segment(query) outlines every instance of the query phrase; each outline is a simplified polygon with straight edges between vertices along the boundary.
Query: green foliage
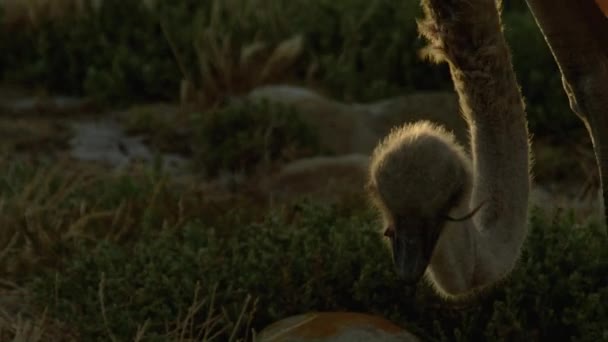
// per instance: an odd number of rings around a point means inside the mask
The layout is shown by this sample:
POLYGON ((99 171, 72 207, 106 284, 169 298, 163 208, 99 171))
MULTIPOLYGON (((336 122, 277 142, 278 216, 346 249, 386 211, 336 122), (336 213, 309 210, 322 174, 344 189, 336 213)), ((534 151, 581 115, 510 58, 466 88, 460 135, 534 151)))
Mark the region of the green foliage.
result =
POLYGON ((488 338, 499 334, 511 340, 553 340, 562 339, 566 336, 576 340, 589 341, 598 341, 608 338, 608 252, 605 247, 607 239, 599 226, 576 227, 572 217, 565 214, 554 217, 550 222, 540 219, 538 214, 532 217, 532 227, 526 248, 521 258, 520 264, 501 297, 501 302, 495 303, 491 324, 486 331, 488 338))
POLYGON ((28 83, 48 88, 53 92, 65 92, 90 95, 109 101, 132 101, 144 98, 168 98, 175 95, 173 89, 178 88, 179 74, 169 47, 163 39, 159 24, 154 14, 145 8, 142 1, 129 1, 111 0, 102 2, 99 10, 95 11, 89 6, 87 15, 79 17, 69 17, 56 21, 45 20, 32 27, 21 27, 12 31, 0 30, 0 46, 3 52, 0 62, 0 77, 5 80, 28 83))
POLYGON ((121 121, 125 128, 128 134, 146 136, 146 142, 161 151, 181 153, 185 155, 191 155, 191 139, 191 120, 183 111, 176 107, 154 104, 150 106, 146 105, 136 106, 132 107, 121 116, 121 121))
MULTIPOLYGON (((141 232, 141 240, 128 248, 102 242, 94 250, 84 249, 57 274, 50 273, 33 284, 44 303, 49 303, 59 319, 73 323, 84 339, 91 340, 105 336, 108 331, 122 339, 129 339, 144 322, 148 321, 147 336, 156 337, 167 334, 167 321, 171 331, 180 323, 176 321, 193 304, 196 287, 200 286, 203 302, 195 320, 203 323, 212 305, 209 298, 217 290, 215 299, 218 309, 226 310, 227 317, 236 318, 248 293, 259 299, 254 324, 258 326, 302 310, 341 307, 347 308, 362 304, 350 288, 357 280, 368 255, 380 255, 385 268, 378 275, 392 279, 395 291, 399 289, 389 267, 387 251, 382 248, 377 234, 368 222, 358 219, 336 218, 333 211, 322 208, 304 207, 301 220, 287 223, 285 217, 270 215, 262 223, 236 224, 239 218, 234 218, 227 227, 211 227, 202 222, 192 222, 179 230, 163 230, 159 227, 141 232), (360 231, 362 235, 350 234, 353 229, 360 231), (331 250, 329 244, 337 244, 338 248, 331 250), (107 321, 107 326, 97 323, 107 321)), ((224 319, 227 325, 233 324, 233 320, 224 319)))
MULTIPOLYGON (((234 69, 239 65, 239 50, 255 43, 271 46, 301 33, 305 39, 305 55, 283 78, 310 79, 339 99, 362 101, 379 99, 410 91, 433 89, 452 89, 446 66, 435 66, 420 60, 418 51, 424 43, 417 35, 416 20, 422 15, 416 1, 397 2, 384 0, 370 2, 362 0, 336 1, 278 1, 265 3, 262 9, 245 0, 199 2, 186 0, 158 4, 152 9, 145 8, 140 1, 114 1, 105 1, 98 12, 91 11, 87 16, 43 23, 37 27, 11 32, 1 31, 0 48, 10 54, 3 54, 0 75, 3 79, 23 81, 47 86, 54 91, 80 92, 110 101, 130 101, 148 98, 175 98, 179 92, 178 85, 185 72, 199 88, 227 93, 243 91, 253 85, 234 69), (166 33, 161 28, 161 21, 165 25, 166 33), (175 51, 171 51, 170 42, 174 45, 175 51)), ((532 17, 522 1, 509 2, 504 17, 506 35, 512 46, 514 63, 527 102, 531 128, 537 133, 563 133, 582 126, 570 112, 555 63, 532 17)))
POLYGON ((0 225, 2 229, 0 240, 0 273, 15 280, 27 278, 31 272, 41 266, 56 266, 60 258, 68 254, 72 247, 69 242, 76 237, 86 237, 92 239, 103 237, 129 235, 133 222, 129 223, 130 217, 126 218, 124 214, 111 215, 113 209, 123 204, 131 206, 131 214, 144 209, 137 207, 145 202, 146 196, 144 189, 153 189, 145 179, 135 182, 130 177, 121 177, 110 182, 112 186, 108 186, 109 181, 101 179, 86 169, 68 168, 62 163, 52 167, 47 165, 34 168, 26 162, 3 163, 0 166, 0 225), (138 201, 138 205, 129 205, 138 201))
POLYGON ((364 101, 375 100, 409 91, 451 87, 446 66, 437 67, 420 60, 417 53, 423 42, 417 38, 416 20, 421 14, 418 3, 413 1, 396 2, 387 0, 370 1, 318 1, 313 7, 307 3, 306 7, 298 9, 310 14, 294 16, 294 27, 303 28, 309 43, 313 64, 318 67, 318 76, 323 87, 328 88, 338 99, 364 101))
MULTIPOLYGON (((64 165, 35 169, 20 163, 0 166, 0 274, 27 287, 41 308, 49 308, 49 317, 68 323, 82 340, 132 340, 138 333, 148 340, 237 340, 250 340, 250 328, 258 329, 285 316, 313 310, 344 310, 370 312, 387 317, 431 340, 454 341, 491 340, 563 340, 596 341, 608 339, 608 251, 602 229, 594 225, 578 227, 567 213, 549 219, 536 211, 532 217, 529 238, 515 272, 502 284, 471 305, 444 303, 427 286, 409 287, 397 278, 371 212, 306 203, 269 212, 231 202, 208 204, 201 194, 169 184, 155 172, 136 176, 106 177, 64 165)), ((0 29, 0 79, 35 84, 59 92, 81 93, 114 102, 175 98, 184 72, 203 90, 240 62, 238 53, 258 42, 272 46, 301 33, 305 39, 305 55, 285 73, 299 82, 309 81, 341 100, 374 100, 409 91, 452 88, 446 66, 433 66, 419 60, 417 52, 423 43, 416 35, 415 19, 421 15, 416 1, 308 0, 267 1, 264 6, 243 6, 244 0, 157 2, 155 9, 144 8, 141 1, 105 0, 98 12, 11 32, 0 29)), ((224 171, 249 171, 318 152, 317 137, 291 109, 266 103, 237 102, 185 119, 193 132, 195 159, 210 177, 224 171)), ((531 129, 537 133, 564 133, 581 126, 568 108, 554 61, 522 1, 507 3, 504 20, 516 70, 527 104, 531 129)), ((128 119, 129 129, 157 132, 153 139, 174 144, 180 137, 172 129, 171 119, 143 109, 128 119)), ((233 90, 246 91, 227 76, 220 88, 227 99, 233 90)))
POLYGON ((129 340, 146 321, 145 336, 155 340, 176 330, 189 308, 196 307, 193 321, 201 323, 193 330, 210 334, 220 333, 218 340, 227 340, 228 331, 238 331, 237 336, 245 338, 247 324, 235 325, 248 295, 257 299, 257 306, 244 308, 252 328, 259 329, 275 320, 299 313, 316 310, 350 310, 376 313, 390 318, 431 339, 468 341, 475 340, 522 340, 541 341, 567 337, 574 340, 594 341, 606 339, 608 288, 605 279, 608 269, 605 239, 597 226, 574 227, 570 218, 563 215, 547 222, 539 212, 533 216, 530 236, 518 267, 510 279, 471 306, 447 304, 436 298, 423 285, 416 291, 396 278, 388 251, 383 244, 371 212, 336 214, 341 209, 303 203, 285 212, 270 212, 263 221, 244 221, 238 212, 230 211, 222 225, 208 224, 203 220, 191 221, 178 230, 151 226, 140 231, 140 239, 132 244, 99 243, 94 249, 84 248, 56 272, 46 272, 30 285, 41 303, 46 303, 54 316, 66 322, 71 322, 87 341, 112 334, 120 340, 129 340), (201 326, 210 317, 216 317, 218 324, 211 329, 201 326))
MULTIPOLYGON (((152 8, 146 8, 140 0, 122 1, 103 1, 99 11, 91 11, 84 17, 65 19, 11 32, 0 30, 0 47, 4 52, 0 57, 0 78, 46 86, 54 91, 85 94, 112 101, 134 101, 153 98, 174 99, 179 93, 179 83, 184 74, 209 95, 240 93, 255 85, 255 81, 242 74, 249 69, 255 75, 255 67, 242 67, 243 51, 254 46, 273 46, 301 33, 305 41, 304 56, 284 74, 282 79, 303 82, 311 81, 339 99, 360 101, 375 100, 411 91, 452 88, 446 65, 436 66, 420 60, 417 52, 425 42, 418 37, 415 20, 422 16, 417 1, 359 0, 267 1, 262 6, 248 0, 159 2, 152 8)), ((555 63, 531 15, 522 1, 507 2, 504 15, 505 31, 512 48, 515 67, 527 102, 531 128, 538 134, 564 133, 583 128, 569 108, 555 63)))
POLYGON ((271 104, 265 101, 237 101, 225 107, 195 116, 194 121, 195 127, 199 127, 199 131, 194 140, 197 146, 194 148, 196 161, 206 172, 210 176, 214 176, 223 171, 250 173, 263 162, 268 166, 281 161, 290 161, 301 157, 313 155, 319 150, 318 140, 314 131, 310 129, 292 108, 278 104, 271 104))

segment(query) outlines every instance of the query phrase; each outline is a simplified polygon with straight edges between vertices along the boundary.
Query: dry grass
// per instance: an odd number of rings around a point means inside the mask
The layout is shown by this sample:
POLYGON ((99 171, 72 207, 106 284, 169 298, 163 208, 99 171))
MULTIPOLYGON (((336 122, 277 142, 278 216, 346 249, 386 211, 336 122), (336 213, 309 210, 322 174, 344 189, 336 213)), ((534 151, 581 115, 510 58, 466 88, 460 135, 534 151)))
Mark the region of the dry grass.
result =
MULTIPOLYGON (((216 217, 235 204, 233 198, 216 201, 195 187, 190 186, 178 195, 174 193, 174 185, 168 184, 165 178, 142 173, 132 179, 106 173, 94 168, 71 164, 67 161, 48 166, 36 166, 28 163, 4 160, 0 164, 0 226, 3 230, 0 236, 0 305, 0 341, 77 341, 79 333, 70 327, 50 316, 46 308, 32 302, 29 294, 18 284, 26 282, 33 275, 43 270, 52 270, 69 260, 72 251, 83 243, 94 245, 102 241, 127 242, 136 237, 148 222, 160 223, 161 229, 176 229, 196 217, 216 217)), ((173 341, 213 341, 220 335, 231 335, 230 341, 238 341, 236 332, 249 331, 257 301, 248 296, 243 303, 240 316, 233 322, 220 304, 215 303, 215 294, 203 295, 198 284, 190 307, 167 325, 166 339, 173 341), (202 315, 202 310, 208 310, 205 321, 197 321, 202 315)), ((100 311, 105 323, 105 276, 101 273, 97 292, 100 311)), ((144 340, 149 322, 145 321, 140 324, 133 341, 144 340)), ((113 341, 121 340, 106 325, 106 337, 113 341)))
POLYGON ((21 342, 65 341, 77 341, 75 332, 70 330, 68 326, 49 317, 47 310, 41 310, 37 312, 29 297, 28 293, 23 289, 8 281, 1 281, 1 286, 0 293, 1 297, 0 304, 0 340, 4 341, 21 342))
POLYGON ((30 152, 35 153, 49 153, 53 151, 66 146, 69 138, 69 130, 67 126, 59 120, 51 120, 43 118, 32 118, 22 119, 0 118, 0 134, 3 138, 0 144, 0 150, 3 153, 30 152))
POLYGON ((60 20, 68 16, 77 15, 83 15, 86 11, 86 3, 91 3, 91 1, 79 0, 3 0, 0 5, 4 14, 3 24, 8 27, 14 29, 21 29, 32 26, 36 26, 47 20, 60 20))
POLYGON ((116 241, 127 241, 136 237, 143 223, 159 220, 163 229, 176 229, 194 217, 213 217, 242 200, 235 196, 228 196, 220 199, 192 184, 187 184, 182 193, 176 194, 176 184, 169 183, 165 177, 152 175, 141 170, 132 170, 136 174, 133 179, 126 175, 116 175, 94 167, 71 163, 67 160, 47 166, 35 166, 26 161, 18 162, 5 160, 0 162, 0 226, 3 230, 0 236, 0 273, 10 279, 22 279, 39 267, 57 266, 69 252, 72 245, 78 242, 93 242, 101 240, 116 241))
POLYGON ((80 203, 70 203, 69 199, 79 191, 95 182, 95 176, 85 170, 70 168, 66 163, 48 168, 43 168, 36 171, 27 170, 27 166, 15 164, 6 165, 5 161, 3 179, 3 196, 0 202, 0 225, 5 229, 0 240, 0 272, 9 276, 26 275, 36 264, 44 264, 60 258, 55 248, 63 242, 86 233, 80 230, 85 222, 107 216, 92 208, 84 201, 80 203))
MULTIPOLYGON (((229 336, 228 342, 249 341, 255 341, 255 332, 251 326, 256 309, 257 301, 248 296, 244 299, 239 315, 234 323, 221 305, 216 303, 215 290, 208 296, 201 296, 201 285, 197 284, 191 305, 170 324, 173 328, 168 329, 165 336, 166 340, 175 342, 210 341, 215 341, 221 336, 229 336), (196 319, 203 314, 205 318, 202 322, 196 319), (244 334, 238 334, 244 330, 244 334)), ((25 290, 16 288, 10 291, 0 291, 2 298, 0 302, 0 340, 10 342, 33 342, 80 341, 79 333, 67 324, 60 322, 49 316, 47 309, 38 309, 36 304, 31 303, 25 290)), ((103 321, 97 323, 104 326, 105 338, 111 341, 119 341, 124 339, 116 336, 108 326, 105 305, 105 278, 103 273, 98 286, 99 308, 103 321)), ((133 342, 145 341, 147 332, 150 323, 147 319, 139 325, 135 334, 132 338, 133 342)))
POLYGON ((459 326, 465 339, 478 340, 480 336, 524 336, 539 323, 526 315, 538 315, 543 336, 552 336, 555 326, 579 337, 588 329, 590 336, 602 336, 605 324, 589 317, 602 318, 605 265, 596 261, 604 249, 592 229, 571 229, 572 221, 566 221, 558 227, 532 221, 532 235, 518 271, 498 292, 480 305, 454 310, 426 303, 423 296, 413 305, 414 296, 403 295, 405 286, 395 277, 386 251, 381 246, 374 220, 370 217, 357 218, 353 211, 315 207, 297 206, 283 218, 271 216, 248 203, 231 200, 211 200, 211 193, 202 187, 186 184, 179 188, 161 176, 144 171, 127 178, 65 163, 48 166, 4 161, 0 166, 0 280, 0 341, 78 341, 95 336, 112 341, 156 339, 174 341, 255 341, 255 330, 278 318, 305 310, 367 310, 426 329, 430 335, 451 338, 459 326), (553 311, 579 315, 573 324, 547 314, 553 311), (230 211, 236 207, 251 209, 252 215, 238 218, 230 211), (572 275, 582 261, 589 269, 578 276, 572 275), (504 333, 504 328, 522 325, 522 332, 504 333), (353 234, 353 227, 361 228, 358 234, 353 234))
POLYGON ((300 34, 296 34, 291 37, 274 41, 269 41, 253 36, 249 42, 243 42, 242 32, 233 28, 244 23, 264 22, 266 27, 273 27, 274 31, 270 36, 282 37, 288 26, 284 21, 284 15, 279 10, 285 6, 268 1, 260 3, 256 1, 246 0, 212 0, 208 17, 200 20, 200 24, 196 27, 192 45, 196 61, 195 71, 186 65, 185 52, 179 51, 172 37, 171 30, 165 22, 161 21, 161 26, 166 39, 172 50, 183 77, 180 93, 182 102, 192 102, 200 104, 205 108, 214 105, 230 96, 242 94, 261 85, 290 79, 290 73, 304 52, 304 37, 300 34))

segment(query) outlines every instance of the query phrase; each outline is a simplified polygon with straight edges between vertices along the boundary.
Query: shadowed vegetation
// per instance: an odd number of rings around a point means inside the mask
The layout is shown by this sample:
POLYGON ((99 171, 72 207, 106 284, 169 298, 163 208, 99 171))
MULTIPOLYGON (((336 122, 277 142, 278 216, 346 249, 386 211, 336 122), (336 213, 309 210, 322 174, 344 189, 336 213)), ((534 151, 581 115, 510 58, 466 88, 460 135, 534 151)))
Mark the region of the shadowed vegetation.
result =
POLYGON ((215 176, 221 171, 250 173, 255 168, 264 167, 268 170, 278 162, 285 162, 318 154, 320 149, 316 135, 297 115, 292 109, 283 105, 252 101, 246 101, 229 105, 222 109, 208 112, 194 117, 194 125, 201 128, 195 139, 198 143, 195 149, 195 158, 209 176, 215 176))
POLYGON ((350 310, 376 313, 392 319, 433 340, 490 340, 503 339, 548 340, 565 336, 592 341, 604 339, 608 320, 605 304, 608 299, 608 258, 600 228, 594 225, 578 227, 567 213, 548 218, 535 211, 531 224, 531 233, 516 271, 500 287, 487 293, 479 303, 465 305, 441 303, 426 286, 408 287, 395 276, 389 253, 380 238, 377 218, 365 207, 349 205, 322 206, 311 203, 264 209, 237 198, 217 202, 198 192, 175 188, 162 177, 150 173, 131 176, 97 176, 78 170, 79 177, 72 177, 63 166, 36 169, 23 164, 4 166, 2 170, 2 219, 4 230, 0 266, 35 303, 27 309, 31 317, 41 317, 43 309, 47 309, 43 332, 49 338, 58 338, 57 331, 80 340, 129 340, 138 337, 147 340, 179 340, 206 335, 211 340, 250 339, 254 331, 281 317, 311 310, 350 310))
MULTIPOLYGON (((360 0, 272 1, 259 3, 248 0, 151 2, 152 7, 139 0, 105 0, 98 10, 89 9, 86 15, 65 18, 59 21, 46 21, 14 31, 0 30, 0 46, 5 53, 0 56, 0 79, 24 82, 58 92, 90 95, 106 101, 130 102, 148 99, 176 99, 182 91, 197 90, 187 98, 211 105, 265 83, 288 81, 307 84, 321 89, 339 99, 360 101, 375 100, 413 91, 452 88, 447 68, 432 66, 419 59, 418 52, 423 43, 418 37, 415 20, 421 16, 417 1, 394 2, 386 0, 368 1, 360 0)), ((513 50, 513 59, 528 107, 531 129, 537 134, 553 133, 572 134, 572 129, 582 130, 582 126, 570 112, 556 65, 532 17, 521 0, 508 3, 504 14, 505 32, 513 50)))
MULTIPOLYGON (((21 146, 65 144, 65 138, 49 135, 40 143, 24 127, 6 125, 6 131, 19 137, 18 144, 1 147, 9 156, 0 162, 0 341, 167 341, 250 341, 263 326, 289 315, 310 311, 341 310, 368 312, 384 316, 431 341, 522 340, 561 340, 596 341, 608 339, 608 251, 601 228, 592 223, 581 226, 568 211, 553 216, 534 210, 529 237, 516 270, 506 281, 474 304, 448 304, 436 298, 427 286, 408 287, 396 276, 376 218, 365 201, 349 199, 334 205, 300 202, 295 205, 270 207, 239 192, 216 195, 197 182, 175 182, 157 170, 137 169, 119 174, 66 161, 33 161, 15 153, 21 146)), ((42 19, 34 25, 0 30, 0 80, 23 84, 42 92, 87 95, 108 106, 181 99, 193 104, 175 116, 163 116, 142 106, 123 120, 130 133, 146 133, 162 151, 176 151, 192 157, 207 177, 228 172, 249 172, 320 152, 316 136, 285 107, 234 101, 234 97, 262 84, 285 81, 310 86, 343 101, 370 101, 414 91, 453 88, 446 68, 428 65, 417 57, 421 46, 414 19, 421 17, 417 1, 305 0, 260 1, 235 0, 154 2, 106 0, 98 10, 86 9, 85 14, 56 21, 42 19)), ((581 126, 569 110, 552 57, 522 0, 507 3, 504 18, 516 68, 526 98, 531 129, 536 134, 563 139, 576 135, 581 126)))

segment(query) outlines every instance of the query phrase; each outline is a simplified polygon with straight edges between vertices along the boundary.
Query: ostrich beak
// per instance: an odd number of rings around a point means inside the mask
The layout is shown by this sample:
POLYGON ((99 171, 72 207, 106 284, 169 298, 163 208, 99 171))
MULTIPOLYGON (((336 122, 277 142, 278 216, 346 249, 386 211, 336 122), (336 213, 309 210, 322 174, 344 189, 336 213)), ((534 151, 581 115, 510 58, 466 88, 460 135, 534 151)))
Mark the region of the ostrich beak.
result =
POLYGON ((405 281, 411 284, 417 283, 423 275, 426 269, 429 264, 433 249, 437 240, 433 232, 425 229, 420 229, 413 231, 410 226, 409 228, 396 228, 394 235, 391 238, 392 245, 393 259, 398 275, 402 277, 405 281))

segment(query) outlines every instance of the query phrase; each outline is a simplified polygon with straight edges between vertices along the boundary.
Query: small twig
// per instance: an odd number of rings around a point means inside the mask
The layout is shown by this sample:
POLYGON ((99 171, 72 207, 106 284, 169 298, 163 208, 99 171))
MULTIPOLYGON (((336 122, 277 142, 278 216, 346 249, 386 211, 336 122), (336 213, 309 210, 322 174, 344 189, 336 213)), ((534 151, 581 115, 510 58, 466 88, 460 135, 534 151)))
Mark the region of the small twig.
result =
POLYGON ((228 341, 230 342, 235 341, 236 335, 237 332, 239 328, 244 315, 248 307, 251 300, 251 295, 249 294, 248 293, 238 318, 234 328, 228 341))
POLYGON ((18 231, 14 233, 9 241, 6 246, 5 245, 1 251, 0 249, 0 263, 4 262, 3 261, 9 254, 13 249, 13 248, 16 244, 20 235, 21 235, 19 231, 18 231))
POLYGON ((249 340, 249 333, 251 330, 252 336, 252 340, 255 341, 255 329, 251 328, 257 306, 259 299, 260 298, 256 298, 252 304, 251 309, 248 316, 247 323, 245 331, 246 331, 245 341, 249 340))
POLYGON ((101 311, 104 325, 106 332, 111 341, 115 342, 117 341, 115 337, 110 330, 107 318, 105 305, 104 300, 104 294, 103 290, 105 285, 105 273, 102 272, 98 290, 98 295, 100 302, 101 311))
POLYGON ((192 85, 192 79, 186 69, 185 64, 181 57, 182 57, 177 48, 169 33, 165 20, 161 17, 159 20, 159 23, 164 36, 173 54, 177 64, 181 72, 183 77, 192 85))
MULTIPOLYGON (((208 322, 212 320, 213 312, 214 311, 215 297, 217 288, 217 284, 215 284, 212 290, 209 307, 206 322, 208 322)), ((202 340, 204 341, 208 341, 209 334, 211 329, 206 329, 202 340)))
POLYGON ((143 341, 145 333, 148 327, 149 323, 149 319, 146 319, 146 320, 142 326, 138 326, 138 328, 135 336, 133 341, 136 342, 143 341))

